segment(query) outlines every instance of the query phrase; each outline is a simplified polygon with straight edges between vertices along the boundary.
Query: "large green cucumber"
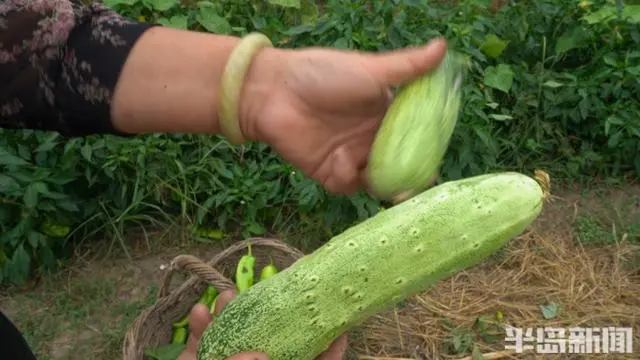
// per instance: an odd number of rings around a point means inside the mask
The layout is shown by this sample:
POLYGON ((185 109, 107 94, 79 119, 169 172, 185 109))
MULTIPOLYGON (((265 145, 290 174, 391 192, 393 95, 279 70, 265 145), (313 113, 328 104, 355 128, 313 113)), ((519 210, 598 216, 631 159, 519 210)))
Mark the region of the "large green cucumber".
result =
POLYGON ((545 187, 531 177, 519 173, 510 172, 484 175, 444 183, 386 210, 338 235, 317 250, 271 278, 255 285, 229 303, 201 337, 198 360, 221 360, 240 352, 249 351, 265 352, 272 360, 311 360, 324 350, 336 337, 375 314, 409 296, 425 290, 430 286, 458 271, 480 262, 529 226, 541 211, 546 194, 545 187))

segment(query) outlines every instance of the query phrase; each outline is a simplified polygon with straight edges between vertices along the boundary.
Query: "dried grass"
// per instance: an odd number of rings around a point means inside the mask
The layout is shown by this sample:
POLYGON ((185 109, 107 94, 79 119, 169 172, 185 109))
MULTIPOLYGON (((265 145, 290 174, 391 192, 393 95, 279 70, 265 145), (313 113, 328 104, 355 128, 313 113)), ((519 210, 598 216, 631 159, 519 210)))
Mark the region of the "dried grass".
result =
MULTIPOLYGON (((498 261, 488 262, 440 283, 429 291, 409 300, 402 308, 391 310, 366 322, 361 333, 353 339, 352 346, 361 359, 473 359, 468 355, 454 355, 444 347, 451 332, 443 326, 443 319, 447 319, 457 326, 471 327, 479 316, 488 317, 487 323, 499 324, 495 319, 496 312, 502 311, 505 322, 520 328, 549 326, 558 328, 623 326, 634 327, 633 354, 585 355, 546 355, 545 359, 555 358, 566 359, 598 358, 617 359, 639 359, 640 354, 640 270, 626 270, 620 262, 638 252, 638 247, 617 245, 602 247, 585 248, 574 243, 571 222, 571 205, 546 213, 524 234, 510 243, 498 261), (560 312, 556 318, 545 321, 539 306, 550 302, 560 305, 560 312)), ((504 335, 500 335, 499 342, 491 344, 479 340, 479 351, 486 354, 484 359, 528 359, 541 358, 542 354, 533 352, 518 354, 505 351, 504 335)))

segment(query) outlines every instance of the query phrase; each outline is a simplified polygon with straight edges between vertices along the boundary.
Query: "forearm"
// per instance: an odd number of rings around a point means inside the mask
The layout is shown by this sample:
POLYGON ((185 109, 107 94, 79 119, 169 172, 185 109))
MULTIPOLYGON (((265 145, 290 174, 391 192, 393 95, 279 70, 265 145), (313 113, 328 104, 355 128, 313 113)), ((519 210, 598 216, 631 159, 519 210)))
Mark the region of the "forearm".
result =
MULTIPOLYGON (((217 118, 219 82, 229 55, 239 38, 156 27, 152 28, 126 19, 98 4, 87 6, 81 4, 79 0, 43 0, 37 3, 24 3, 18 0, 10 0, 0 11, 0 126, 7 128, 24 128, 54 130, 72 136, 105 133, 194 132, 215 134, 220 132, 217 118)), ((254 60, 245 79, 240 101, 241 126, 247 138, 252 138, 248 119, 268 90, 277 61, 273 60, 275 49, 258 53, 254 60)))
POLYGON ((130 48, 149 26, 125 19, 100 4, 85 5, 79 0, 43 0, 36 2, 31 1, 7 0, 0 7, 0 125, 4 128, 54 130, 70 136, 117 132, 111 122, 111 101, 121 68, 128 56, 130 48))
MULTIPOLYGON (((121 73, 115 92, 112 105, 112 122, 118 130, 129 133, 168 132, 217 134, 221 131, 218 123, 219 91, 220 81, 228 59, 240 38, 156 27, 145 32, 132 49, 121 73)), ((244 121, 248 118, 250 110, 268 89, 268 74, 272 73, 270 55, 272 50, 268 49, 267 53, 260 52, 254 59, 245 79, 240 106, 240 118, 244 121)), ((241 128, 247 128, 249 124, 241 124, 241 128)))

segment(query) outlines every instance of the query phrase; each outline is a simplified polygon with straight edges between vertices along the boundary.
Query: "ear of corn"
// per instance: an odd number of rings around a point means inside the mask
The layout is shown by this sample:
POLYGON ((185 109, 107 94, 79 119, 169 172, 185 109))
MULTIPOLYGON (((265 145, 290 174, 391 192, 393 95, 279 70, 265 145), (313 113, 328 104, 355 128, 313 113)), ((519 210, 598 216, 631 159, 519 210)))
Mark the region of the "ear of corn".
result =
POLYGON ((378 198, 397 202, 413 196, 427 188, 437 177, 440 164, 445 154, 458 119, 461 100, 461 86, 466 72, 461 55, 449 50, 437 69, 416 79, 401 89, 387 112, 373 143, 368 166, 368 179, 371 191, 378 198))

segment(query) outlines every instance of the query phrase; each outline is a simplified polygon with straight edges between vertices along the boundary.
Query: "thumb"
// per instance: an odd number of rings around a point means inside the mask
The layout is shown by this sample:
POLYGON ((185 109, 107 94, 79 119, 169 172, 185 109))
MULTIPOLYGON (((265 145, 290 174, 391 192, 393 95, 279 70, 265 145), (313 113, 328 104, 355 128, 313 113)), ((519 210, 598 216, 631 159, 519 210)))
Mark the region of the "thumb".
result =
POLYGON ((227 360, 269 360, 268 356, 265 354, 257 352, 244 352, 246 353, 242 353, 232 356, 234 357, 227 358, 227 360))
POLYGON ((409 81, 427 72, 434 70, 440 63, 446 54, 447 44, 444 39, 439 38, 430 41, 429 43, 423 46, 415 48, 407 48, 384 53, 372 54, 364 64, 376 79, 386 86, 395 86, 409 81))

